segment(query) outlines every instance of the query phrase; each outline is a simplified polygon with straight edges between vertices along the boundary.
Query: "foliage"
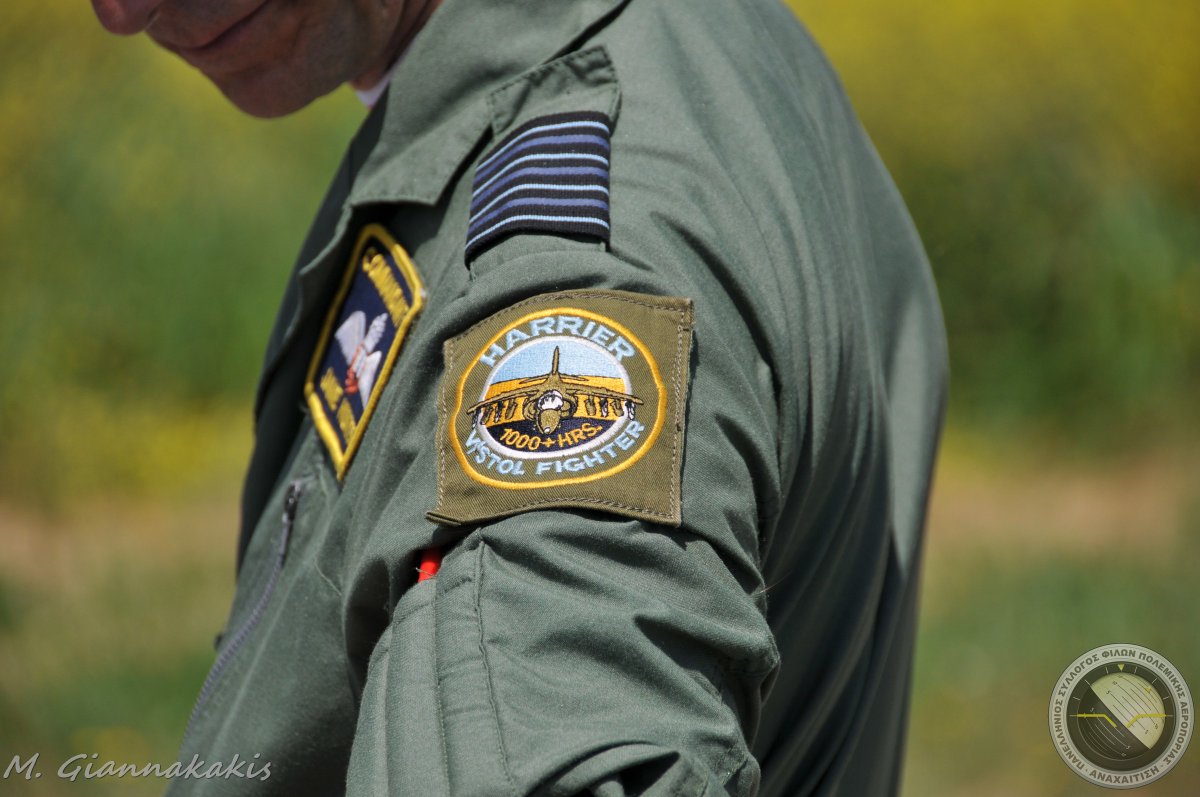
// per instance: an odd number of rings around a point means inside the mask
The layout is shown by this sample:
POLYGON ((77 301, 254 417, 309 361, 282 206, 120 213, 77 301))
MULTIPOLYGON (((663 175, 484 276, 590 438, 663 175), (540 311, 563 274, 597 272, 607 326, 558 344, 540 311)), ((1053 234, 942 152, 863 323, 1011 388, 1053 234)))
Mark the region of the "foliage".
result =
POLYGON ((121 42, 104 33, 84 6, 65 0, 11 2, 0 35, 0 238, 0 348, 5 378, 0 381, 0 492, 18 500, 57 503, 91 492, 115 489, 152 492, 198 467, 183 438, 197 446, 201 461, 248 438, 250 396, 279 293, 321 193, 362 113, 354 98, 340 94, 298 117, 266 124, 235 113, 203 78, 141 37, 121 42), (226 439, 196 433, 198 424, 226 439))
MULTIPOLYGON (((1008 0, 958 3, 791 0, 830 54, 912 209, 938 277, 951 342, 953 417, 961 423, 1008 432, 1047 428, 1076 445, 1174 431, 1189 421, 1188 405, 1200 382, 1200 269, 1196 269, 1200 240, 1200 94, 1193 85, 1200 68, 1200 6, 1186 0, 1152 3, 1008 0)), ((0 340, 5 378, 0 381, 0 494, 43 502, 120 487, 154 491, 193 465, 161 457, 147 480, 108 467, 194 413, 222 419, 240 446, 248 426, 248 401, 279 291, 325 183, 362 113, 345 91, 292 118, 265 123, 240 116, 196 73, 143 38, 115 42, 74 0, 14 0, 0 29, 0 241, 0 340)))
MULTIPOLYGON (((237 475, 249 441, 249 397, 279 292, 304 230, 361 111, 344 91, 291 119, 262 123, 237 115, 202 78, 142 39, 114 42, 77 0, 10 0, 0 30, 0 550, 0 752, 42 753, 51 764, 82 750, 123 761, 171 761, 229 601, 237 475)), ((913 0, 790 0, 828 51, 913 212, 938 278, 951 342, 953 417, 991 461, 1003 446, 1036 452, 1020 469, 1023 483, 1044 481, 1030 430, 1047 430, 1077 447, 1147 435, 1163 438, 1194 422, 1189 405, 1200 383, 1200 176, 1199 5, 1192 0, 924 3, 913 0)), ((1123 639, 1161 649, 1191 676, 1200 651, 1179 621, 1200 596, 1189 570, 1200 536, 1197 511, 1176 529, 1133 527, 1124 541, 1099 544, 1085 522, 1068 535, 1050 526, 1015 530, 998 492, 988 541, 959 528, 977 550, 946 552, 951 529, 932 528, 919 642, 905 794, 1092 794, 1055 756, 1043 722, 1048 689, 1063 666, 1088 646, 1123 639), (1091 541, 1071 550, 1052 547, 1065 538, 1091 541)), ((49 777, 17 788, 35 794, 160 794, 160 782, 65 783, 49 777)), ((1200 769, 1195 753, 1147 794, 1191 794, 1200 769)), ((934 495, 979 513, 976 488, 970 478, 957 496, 934 495)), ((1010 504, 1039 506, 1050 498, 1017 492, 1010 504)), ((1131 500, 1107 481, 1087 496, 1109 492, 1113 503, 1131 500)))
POLYGON ((1153 3, 1008 0, 950 3, 792 0, 841 73, 866 126, 896 178, 926 242, 939 284, 951 345, 954 411, 961 421, 999 428, 1049 426, 1084 443, 1141 436, 1155 428, 1176 431, 1200 382, 1200 181, 1200 94, 1194 87, 1200 69, 1200 6, 1185 0, 1153 3))
MULTIPOLYGON (((1170 555, 1129 545, 1076 555, 1046 555, 1037 560, 1016 556, 970 556, 932 563, 937 602, 927 599, 922 621, 914 680, 914 699, 905 794, 1088 795, 1096 793, 1060 761, 1047 730, 1047 707, 1056 678, 1075 657, 1100 644, 1130 641, 1164 653, 1195 682, 1188 664, 1200 660, 1200 645, 1194 635, 1181 632, 1177 609, 1194 605, 1200 595, 1186 563, 1195 560, 1197 541, 1194 528, 1190 536, 1172 541, 1170 555)), ((1171 797, 1195 794, 1200 760, 1189 755, 1165 779, 1146 788, 1147 794, 1171 797)))

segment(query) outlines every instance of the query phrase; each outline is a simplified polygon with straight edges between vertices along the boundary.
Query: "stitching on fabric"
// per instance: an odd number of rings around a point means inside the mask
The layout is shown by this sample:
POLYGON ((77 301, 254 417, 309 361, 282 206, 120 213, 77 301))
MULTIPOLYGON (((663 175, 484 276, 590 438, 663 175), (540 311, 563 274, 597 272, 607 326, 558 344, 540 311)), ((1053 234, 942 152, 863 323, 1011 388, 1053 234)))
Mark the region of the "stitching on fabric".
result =
POLYGON ((492 674, 486 651, 481 608, 482 592, 482 574, 483 554, 487 544, 481 540, 477 550, 475 569, 475 582, 474 607, 477 625, 479 630, 479 649, 484 671, 488 694, 489 703, 492 711, 496 741, 502 768, 509 786, 509 790, 513 797, 517 797, 516 785, 508 764, 508 759, 504 748, 498 706, 492 674))
POLYGON ((439 409, 438 440, 438 456, 439 466, 437 482, 437 506, 441 509, 444 505, 444 497, 446 474, 446 442, 451 432, 452 420, 449 415, 448 398, 450 376, 453 372, 454 348, 454 340, 447 340, 444 347, 446 363, 441 386, 441 405, 439 409))
POLYGON ((610 136, 615 133, 616 123, 620 106, 621 98, 620 81, 615 66, 612 62, 606 48, 602 45, 597 48, 602 51, 606 64, 604 71, 609 79, 614 88, 613 95, 607 112, 610 122, 610 136))
POLYGON ((599 72, 606 73, 611 82, 615 82, 616 78, 611 59, 606 48, 602 44, 560 57, 527 72, 523 73, 501 85, 488 96, 488 104, 492 111, 493 119, 497 114, 496 105, 497 97, 517 85, 553 71, 565 69, 567 64, 583 61, 599 56, 603 63, 594 68, 599 72))
MULTIPOLYGON (((651 303, 608 292, 589 290, 571 290, 540 294, 509 306, 506 311, 515 310, 530 304, 537 303, 553 302, 561 299, 584 298, 592 298, 616 301, 639 306, 658 312, 681 313, 677 308, 664 307, 660 304, 651 303)), ((494 318, 498 312, 469 328, 474 329, 494 318)))
MULTIPOLYGON (((674 520, 675 513, 681 508, 680 440, 683 435, 682 424, 684 405, 682 389, 684 358, 691 353, 684 350, 684 338, 693 314, 690 307, 677 308, 598 291, 577 290, 540 294, 512 305, 503 312, 512 312, 531 304, 552 303, 559 300, 582 299, 598 299, 615 301, 642 307, 657 313, 669 313, 675 316, 677 337, 672 382, 674 408, 672 438, 672 481, 668 512, 657 512, 644 506, 627 504, 603 499, 567 496, 523 502, 514 508, 513 514, 531 508, 550 505, 581 504, 634 511, 669 522, 674 520)), ((449 417, 445 391, 443 389, 441 411, 446 428, 439 432, 438 450, 439 454, 438 507, 443 508, 445 473, 445 442, 449 434, 449 417)), ((454 338, 446 342, 446 374, 452 374, 454 338)), ((472 326, 472 330, 492 320, 497 313, 472 326)))
MULTIPOLYGON (((625 509, 644 513, 644 514, 669 520, 672 516, 668 513, 659 513, 641 506, 625 504, 604 499, 595 499, 583 497, 563 497, 543 499, 526 502, 515 508, 513 514, 527 508, 546 505, 561 505, 573 503, 604 506, 617 509, 625 509)), ((507 514, 495 517, 503 517, 507 514)))
POLYGON ((340 598, 343 596, 342 590, 323 572, 320 566, 314 564, 313 569, 321 580, 340 598))
POLYGON ((736 706, 738 702, 729 686, 728 668, 726 667, 727 657, 719 657, 701 670, 690 671, 702 688, 718 702, 723 714, 727 716, 731 729, 732 739, 716 759, 713 770, 725 786, 749 753, 736 706), (731 760, 740 750, 745 751, 739 759, 739 764, 726 770, 731 760))
POLYGON ((683 397, 681 393, 681 367, 684 357, 690 355, 690 351, 684 352, 684 338, 685 322, 689 321, 690 310, 677 312, 677 337, 673 383, 673 400, 675 404, 675 411, 673 421, 675 425, 672 443, 672 459, 670 507, 672 517, 678 510, 681 516, 681 482, 679 441, 683 436, 683 397))
MULTIPOLYGON (((394 637, 393 627, 389 626, 373 645, 368 661, 368 673, 377 672, 379 667, 383 667, 385 676, 392 648, 394 637)), ((386 705, 389 689, 388 679, 382 676, 384 694, 383 701, 386 705)), ((391 779, 390 770, 385 766, 384 773, 386 780, 385 784, 390 790, 391 779)), ((361 713, 366 696, 365 691, 360 697, 358 706, 361 713)), ((385 745, 387 729, 384 725, 385 745)))
POLYGON ((443 704, 444 700, 443 687, 439 663, 438 648, 438 619, 437 604, 438 592, 441 582, 434 578, 435 586, 435 592, 430 601, 429 606, 431 613, 431 644, 433 659, 433 670, 435 691, 436 715, 441 744, 441 756, 444 776, 447 789, 451 788, 448 746, 443 704))

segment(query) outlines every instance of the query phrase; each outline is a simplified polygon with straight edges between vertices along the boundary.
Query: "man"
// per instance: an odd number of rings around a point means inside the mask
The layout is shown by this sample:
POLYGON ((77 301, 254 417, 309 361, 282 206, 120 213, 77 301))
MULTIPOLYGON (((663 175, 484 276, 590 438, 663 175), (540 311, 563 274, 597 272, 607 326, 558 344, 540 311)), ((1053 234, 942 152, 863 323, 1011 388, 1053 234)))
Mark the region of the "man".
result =
POLYGON ((387 84, 351 145, 303 246, 271 336, 256 403, 256 445, 245 486, 237 597, 183 742, 181 761, 250 761, 259 778, 176 778, 172 794, 457 795, 595 794, 878 795, 898 790, 912 654, 919 542, 945 390, 945 339, 927 261, 901 202, 824 60, 788 11, 774 1, 543 0, 92 0, 103 24, 119 34, 142 31, 204 72, 239 108, 262 117, 290 113, 346 81, 365 91, 387 84))

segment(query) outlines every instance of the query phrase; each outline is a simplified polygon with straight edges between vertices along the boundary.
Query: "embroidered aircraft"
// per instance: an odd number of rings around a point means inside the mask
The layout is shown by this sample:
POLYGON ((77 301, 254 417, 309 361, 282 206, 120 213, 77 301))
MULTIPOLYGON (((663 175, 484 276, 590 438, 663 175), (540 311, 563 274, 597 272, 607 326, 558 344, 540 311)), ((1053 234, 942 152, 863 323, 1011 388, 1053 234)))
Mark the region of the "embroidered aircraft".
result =
POLYGON ((347 394, 359 394, 363 407, 367 405, 384 353, 376 350, 386 329, 387 314, 379 314, 367 328, 365 312, 359 311, 352 312, 335 334, 345 360, 348 364, 345 380, 345 390, 347 394))
POLYGON ((635 406, 644 403, 638 397, 592 384, 588 377, 559 373, 560 349, 555 347, 550 370, 545 374, 519 380, 514 387, 475 404, 466 410, 466 414, 475 416, 479 425, 514 420, 520 405, 522 418, 533 423, 542 434, 552 434, 558 429, 562 421, 575 415, 578 410, 603 418, 618 417, 623 413, 630 419, 634 418, 635 406))

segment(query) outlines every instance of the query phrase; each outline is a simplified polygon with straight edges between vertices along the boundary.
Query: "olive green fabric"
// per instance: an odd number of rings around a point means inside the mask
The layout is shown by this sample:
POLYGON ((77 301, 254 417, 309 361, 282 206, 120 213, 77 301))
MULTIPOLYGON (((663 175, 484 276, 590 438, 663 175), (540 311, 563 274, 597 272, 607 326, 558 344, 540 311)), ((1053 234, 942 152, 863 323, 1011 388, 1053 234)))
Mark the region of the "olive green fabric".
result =
POLYGON ((491 520, 530 510, 564 508, 594 509, 673 526, 680 526, 680 472, 692 320, 690 300, 611 291, 572 291, 537 295, 501 311, 445 344, 445 370, 439 398, 437 505, 426 517, 450 525, 491 520), (539 401, 555 398, 560 406, 536 412, 539 401), (564 348, 567 359, 560 373, 559 359, 564 348), (512 424, 527 414, 532 424, 512 424), (496 390, 493 378, 503 378, 496 390))
POLYGON ((388 93, 355 138, 306 239, 269 343, 256 405, 256 446, 246 481, 236 597, 215 664, 182 746, 181 760, 271 762, 269 780, 177 778, 171 795, 356 795, 884 795, 898 789, 912 658, 921 531, 945 393, 945 340, 928 264, 903 205, 824 59, 788 11, 773 0, 578 0, 445 0, 399 64, 388 93), (437 505, 439 388, 450 373, 443 346, 516 305, 568 290, 686 298, 694 313, 682 410, 678 527, 591 507, 539 509, 458 526, 434 523, 425 514, 437 505), (361 229, 381 223, 410 255, 427 293, 342 482, 304 409, 303 386, 313 351, 361 229), (611 118, 611 241, 527 233, 504 238, 467 263, 464 256, 474 166, 493 142, 532 118, 568 111, 602 111, 611 118), (432 546, 446 551, 437 577, 417 583, 418 553, 432 546))

